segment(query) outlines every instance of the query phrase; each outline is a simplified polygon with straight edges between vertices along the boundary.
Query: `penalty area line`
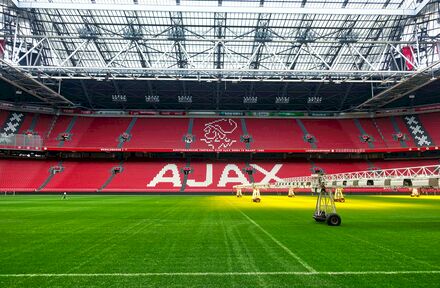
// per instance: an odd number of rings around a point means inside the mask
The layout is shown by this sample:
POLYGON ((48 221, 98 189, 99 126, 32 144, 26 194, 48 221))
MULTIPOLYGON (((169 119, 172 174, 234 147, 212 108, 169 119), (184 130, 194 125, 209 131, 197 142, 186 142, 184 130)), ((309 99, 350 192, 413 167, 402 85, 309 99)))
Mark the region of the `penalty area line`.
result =
POLYGON ((40 273, 6 274, 0 274, 0 278, 3 277, 17 278, 24 277, 44 277, 48 278, 53 277, 140 277, 163 276, 242 276, 287 275, 307 276, 322 275, 332 276, 345 275, 401 275, 408 274, 412 275, 419 274, 440 274, 440 270, 432 270, 430 271, 327 271, 320 272, 316 271, 312 272, 290 271, 282 271, 264 272, 260 271, 254 272, 162 272, 140 273, 58 273, 40 273))

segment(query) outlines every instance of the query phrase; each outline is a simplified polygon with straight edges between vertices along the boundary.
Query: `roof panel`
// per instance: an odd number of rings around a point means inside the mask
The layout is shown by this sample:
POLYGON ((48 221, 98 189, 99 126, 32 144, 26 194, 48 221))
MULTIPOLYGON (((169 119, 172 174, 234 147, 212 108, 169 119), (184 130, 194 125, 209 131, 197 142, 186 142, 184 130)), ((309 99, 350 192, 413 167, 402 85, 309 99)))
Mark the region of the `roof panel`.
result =
MULTIPOLYGON (((48 62, 57 63, 56 55, 65 59, 77 49, 77 54, 64 61, 66 66, 79 65, 74 62, 81 59, 80 65, 106 65, 101 58, 108 62, 113 60, 112 67, 142 67, 145 57, 153 68, 188 66, 196 69, 222 67, 226 69, 246 69, 258 67, 262 69, 285 70, 291 66, 295 69, 328 69, 324 61, 334 69, 348 70, 353 69, 353 64, 364 61, 363 57, 375 65, 388 60, 381 56, 384 49, 383 44, 370 43, 354 44, 350 49, 348 41, 390 41, 399 39, 399 27, 410 20, 404 17, 389 15, 339 15, 319 14, 217 13, 212 10, 191 12, 187 11, 103 10, 51 9, 36 9, 35 19, 45 31, 23 30, 27 34, 41 34, 51 37, 54 50, 47 53, 48 62), (225 18, 226 22, 215 21, 225 18), (141 47, 142 52, 137 50, 137 46, 141 47), (220 40, 222 45, 215 46, 220 40), (57 39, 60 34, 63 38, 57 39), (358 52, 354 52, 354 46, 358 52), (88 41, 89 45, 83 44, 88 41)), ((305 8, 317 7, 332 10, 343 6, 344 1, 334 0, 307 0, 305 8)), ((346 7, 358 7, 364 9, 381 9, 388 1, 376 0, 354 1, 349 0, 346 7)), ((264 7, 298 7, 303 1, 289 1, 265 0, 264 7)), ((224 0, 222 6, 258 7, 261 1, 230 1, 224 0)), ((204 1, 184 0, 180 5, 218 5, 218 1, 204 1)), ((163 2, 142 0, 139 4, 158 5, 175 5, 175 1, 163 2)), ((390 0, 388 4, 398 6, 403 3, 399 0, 390 0)), ((438 25, 430 30, 431 35, 439 29, 438 25)), ((405 36, 412 34, 407 28, 405 36)), ((69 0, 69 3, 83 3, 69 0)), ((129 3, 125 0, 120 3, 129 3)), ((117 3, 110 1, 104 3, 117 3)))

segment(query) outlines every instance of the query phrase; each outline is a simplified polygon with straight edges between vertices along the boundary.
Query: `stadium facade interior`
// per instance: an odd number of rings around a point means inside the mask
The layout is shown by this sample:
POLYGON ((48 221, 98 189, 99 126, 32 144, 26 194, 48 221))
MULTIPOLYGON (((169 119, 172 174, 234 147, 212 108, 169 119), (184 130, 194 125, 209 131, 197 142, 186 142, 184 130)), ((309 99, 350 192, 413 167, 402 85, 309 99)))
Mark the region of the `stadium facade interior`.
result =
MULTIPOLYGON (((440 7, 438 1, 386 0, 364 1, 267 0, 255 1, 210 1, 84 0, 72 1, 14 0, 2 2, 0 46, 1 91, 0 96, 0 190, 37 193, 65 191, 99 193, 112 192, 203 193, 212 192, 233 193, 233 185, 278 182, 287 177, 304 176, 319 172, 327 174, 355 171, 378 171, 395 168, 438 165, 440 138, 440 81, 440 7)), ((404 182, 377 186, 372 181, 348 188, 347 192, 399 192, 404 182)), ((421 185, 438 189, 438 180, 421 185)))
POLYGON ((305 288, 439 287, 440 279, 440 68, 440 0, 0 0, 0 288, 38 287, 189 287, 193 288, 222 287, 305 288))

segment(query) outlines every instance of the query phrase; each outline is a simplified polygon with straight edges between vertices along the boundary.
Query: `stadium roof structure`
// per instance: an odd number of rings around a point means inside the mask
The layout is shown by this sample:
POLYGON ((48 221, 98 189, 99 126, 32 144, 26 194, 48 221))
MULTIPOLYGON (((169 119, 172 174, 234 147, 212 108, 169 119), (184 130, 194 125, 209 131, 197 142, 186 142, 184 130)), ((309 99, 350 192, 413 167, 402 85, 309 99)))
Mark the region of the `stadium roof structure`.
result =
MULTIPOLYGON (((439 1, 433 0, 220 0, 213 1, 177 0, 2 0, 1 67, 1 79, 46 103, 58 106, 81 106, 89 108, 147 108, 246 109, 250 108, 341 111, 346 110, 373 110, 387 105, 427 85, 432 87, 434 80, 438 79, 440 67, 440 28, 439 1)), ((434 99, 424 99, 426 103, 439 102, 434 99)))

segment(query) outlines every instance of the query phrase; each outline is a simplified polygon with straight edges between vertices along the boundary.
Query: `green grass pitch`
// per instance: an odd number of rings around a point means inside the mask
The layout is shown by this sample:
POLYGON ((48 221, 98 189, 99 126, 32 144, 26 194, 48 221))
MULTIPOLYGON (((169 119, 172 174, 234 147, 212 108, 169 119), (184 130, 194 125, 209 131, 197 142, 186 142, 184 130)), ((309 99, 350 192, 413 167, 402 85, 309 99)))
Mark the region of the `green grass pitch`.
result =
POLYGON ((427 196, 414 199, 407 196, 348 196, 346 203, 336 203, 342 219, 341 227, 332 227, 315 222, 312 218, 316 197, 300 196, 291 199, 284 196, 263 196, 261 203, 252 203, 249 196, 240 199, 230 196, 72 196, 63 201, 60 196, 17 196, 0 196, 0 287, 357 287, 440 287, 440 196, 427 196))

